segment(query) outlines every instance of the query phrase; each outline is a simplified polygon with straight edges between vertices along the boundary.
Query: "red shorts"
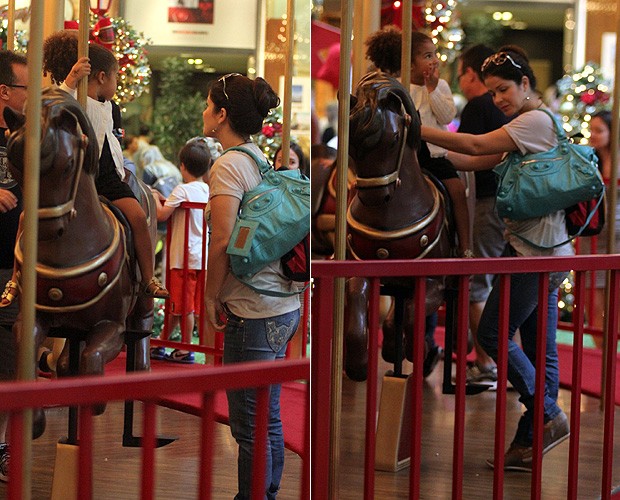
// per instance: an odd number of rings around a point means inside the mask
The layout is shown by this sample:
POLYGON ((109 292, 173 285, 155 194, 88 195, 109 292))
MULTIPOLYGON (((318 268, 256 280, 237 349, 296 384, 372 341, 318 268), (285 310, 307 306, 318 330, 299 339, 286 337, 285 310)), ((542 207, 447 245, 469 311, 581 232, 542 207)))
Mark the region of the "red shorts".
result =
POLYGON ((171 313, 175 315, 182 315, 194 312, 195 314, 200 315, 204 307, 201 301, 200 291, 199 287, 203 284, 203 279, 204 271, 200 270, 187 270, 187 276, 184 281, 184 270, 180 269, 171 269, 169 287, 170 295, 171 313), (183 296, 185 296, 185 307, 183 307, 183 296))

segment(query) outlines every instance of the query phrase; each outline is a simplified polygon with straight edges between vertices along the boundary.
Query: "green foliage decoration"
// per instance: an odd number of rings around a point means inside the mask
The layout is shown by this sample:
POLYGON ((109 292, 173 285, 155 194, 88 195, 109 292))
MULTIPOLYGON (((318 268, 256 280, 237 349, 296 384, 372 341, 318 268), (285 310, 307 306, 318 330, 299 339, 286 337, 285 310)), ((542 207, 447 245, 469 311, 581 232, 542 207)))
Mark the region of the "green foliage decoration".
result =
POLYGON ((205 100, 200 92, 192 90, 190 83, 192 70, 183 58, 174 57, 163 60, 163 69, 159 88, 160 94, 156 99, 154 105, 154 116, 152 130, 155 143, 166 158, 176 164, 178 152, 188 139, 202 134, 202 112, 205 100))

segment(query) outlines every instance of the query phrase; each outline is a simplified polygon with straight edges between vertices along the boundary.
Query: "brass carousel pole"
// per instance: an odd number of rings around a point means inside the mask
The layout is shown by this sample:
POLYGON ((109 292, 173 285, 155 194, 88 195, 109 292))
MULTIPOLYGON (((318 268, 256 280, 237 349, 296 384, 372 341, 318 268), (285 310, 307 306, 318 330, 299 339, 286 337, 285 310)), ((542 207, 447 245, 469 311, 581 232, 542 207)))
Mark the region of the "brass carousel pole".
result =
POLYGON ((411 79, 410 71, 411 65, 411 37, 412 27, 412 0, 402 0, 402 37, 401 60, 401 83, 409 92, 411 79))
MULTIPOLYGON (((610 142, 611 150, 611 167, 609 187, 607 194, 607 225, 608 229, 607 240, 607 254, 611 254, 616 253, 615 244, 615 218, 617 201, 617 191, 618 167, 617 163, 619 147, 620 119, 619 114, 620 84, 620 65, 616 57, 615 70, 615 76, 613 88, 613 98, 612 121, 610 142)), ((607 371, 606 360, 609 347, 609 333, 607 320, 603 321, 603 349, 602 364, 600 409, 604 410, 607 371)), ((616 54, 620 54, 620 0, 617 0, 616 7, 616 54)), ((610 284, 611 273, 607 270, 606 275, 605 300, 605 305, 608 305, 610 294, 610 284)))
MULTIPOLYGON (((22 240, 24 258, 21 277, 22 288, 20 305, 24 332, 34 332, 35 318, 36 266, 37 260, 39 173, 40 165, 41 89, 44 0, 32 0, 31 5, 29 47, 27 58, 29 73, 29 80, 27 92, 26 125, 24 184, 24 228, 22 240)), ((23 441, 22 499, 29 500, 31 496, 32 430, 32 410, 27 410, 25 414, 23 441)), ((34 337, 30 334, 21 339, 18 360, 18 380, 34 380, 34 337)))
POLYGON ((15 43, 15 0, 8 0, 8 8, 7 15, 8 13, 7 46, 7 50, 13 51, 15 43))
MULTIPOLYGON (((90 7, 89 0, 80 0, 79 7, 79 19, 78 42, 78 58, 88 56, 88 51, 89 29, 90 24, 89 17, 89 11, 90 7)), ((78 83, 77 92, 78 90, 78 101, 84 110, 86 110, 87 94, 88 82, 87 78, 82 78, 78 83)))
POLYGON ((283 108, 282 156, 282 164, 288 167, 290 159, 290 137, 292 114, 292 104, 291 100, 292 92, 292 82, 294 58, 294 25, 295 21, 294 0, 287 0, 286 44, 285 74, 284 83, 283 108))
MULTIPOLYGON (((338 130, 338 142, 337 163, 335 257, 336 260, 346 260, 346 219, 347 197, 348 153, 349 119, 350 104, 349 97, 351 89, 351 64, 353 0, 341 0, 341 27, 340 44, 338 130)), ((345 282, 344 278, 336 278, 334 294, 334 327, 332 345, 332 353, 330 427, 331 434, 329 492, 329 500, 337 500, 338 494, 341 407, 342 397, 343 345, 344 317, 344 294, 345 282)))

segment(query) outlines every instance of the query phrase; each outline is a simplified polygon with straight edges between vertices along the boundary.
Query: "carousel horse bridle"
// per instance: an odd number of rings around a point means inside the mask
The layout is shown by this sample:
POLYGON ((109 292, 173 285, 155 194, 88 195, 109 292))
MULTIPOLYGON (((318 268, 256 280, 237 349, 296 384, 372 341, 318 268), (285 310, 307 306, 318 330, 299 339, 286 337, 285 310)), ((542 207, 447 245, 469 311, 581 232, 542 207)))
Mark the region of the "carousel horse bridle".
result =
POLYGON ((84 134, 76 116, 77 135, 80 136, 77 163, 70 192, 70 196, 68 200, 62 204, 49 207, 38 208, 38 218, 41 220, 55 219, 60 218, 68 214, 70 220, 76 216, 75 206, 75 201, 80 178, 83 166, 86 148, 88 144, 88 137, 84 134))

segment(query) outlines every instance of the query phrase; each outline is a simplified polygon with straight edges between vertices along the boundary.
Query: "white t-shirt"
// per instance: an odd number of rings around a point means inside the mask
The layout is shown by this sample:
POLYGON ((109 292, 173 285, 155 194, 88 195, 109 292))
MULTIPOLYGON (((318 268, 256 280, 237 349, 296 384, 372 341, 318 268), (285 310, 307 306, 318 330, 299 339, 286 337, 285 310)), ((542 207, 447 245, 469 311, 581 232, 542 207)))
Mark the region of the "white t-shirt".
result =
MULTIPOLYGON (((96 135, 99 148, 100 157, 107 137, 115 168, 120 178, 124 179, 125 174, 123 153, 119 142, 113 133, 114 123, 113 125, 112 104, 110 101, 101 102, 90 97, 87 97, 87 115, 96 135)), ((77 95, 77 90, 72 89, 63 82, 59 87, 63 90, 67 92, 75 98, 77 95)))
MULTIPOLYGON (((203 268, 202 257, 203 226, 204 216, 202 210, 190 209, 189 220, 188 247, 188 269, 199 270, 203 268)), ((184 184, 177 185, 173 190, 165 202, 165 206, 178 208, 183 202, 207 203, 209 199, 209 185, 202 181, 194 181, 184 184)), ((172 215, 172 226, 171 245, 169 251, 170 268, 183 269, 183 264, 185 241, 185 210, 175 210, 172 215)))
MULTIPOLYGON (((447 126, 456 117, 456 108, 451 90, 447 82, 443 79, 439 79, 438 84, 434 91, 429 93, 425 85, 410 84, 410 93, 415 106, 420 115, 422 125, 442 130, 447 130, 447 126)), ((430 153, 432 158, 443 157, 447 156, 447 149, 428 143, 430 153)))
MULTIPOLYGON (((258 294, 235 278, 230 272, 227 276, 219 297, 222 302, 226 304, 232 313, 240 317, 249 319, 266 318, 283 314, 299 309, 300 305, 298 293, 288 297, 274 297, 258 294)), ((229 151, 218 158, 211 169, 209 178, 210 192, 210 200, 219 195, 227 195, 242 200, 243 194, 257 186, 261 180, 260 172, 257 166, 249 156, 241 152, 229 151)), ((297 286, 282 274, 282 267, 279 259, 258 272, 250 281, 252 285, 260 289, 278 291, 297 291, 297 286)), ((260 156, 264 153, 253 143, 242 146, 260 156)))
MULTIPOLYGON (((518 221, 504 219, 507 228, 506 239, 519 255, 527 256, 562 255, 574 255, 574 250, 570 242, 557 248, 545 250, 539 249, 527 244, 512 233, 517 233, 532 241, 544 246, 550 246, 569 239, 565 223, 565 213, 563 209, 545 216, 518 221)), ((502 127, 514 141, 519 151, 523 154, 548 151, 557 145, 557 135, 555 125, 551 118, 544 112, 539 110, 533 110, 520 115, 502 127)))

